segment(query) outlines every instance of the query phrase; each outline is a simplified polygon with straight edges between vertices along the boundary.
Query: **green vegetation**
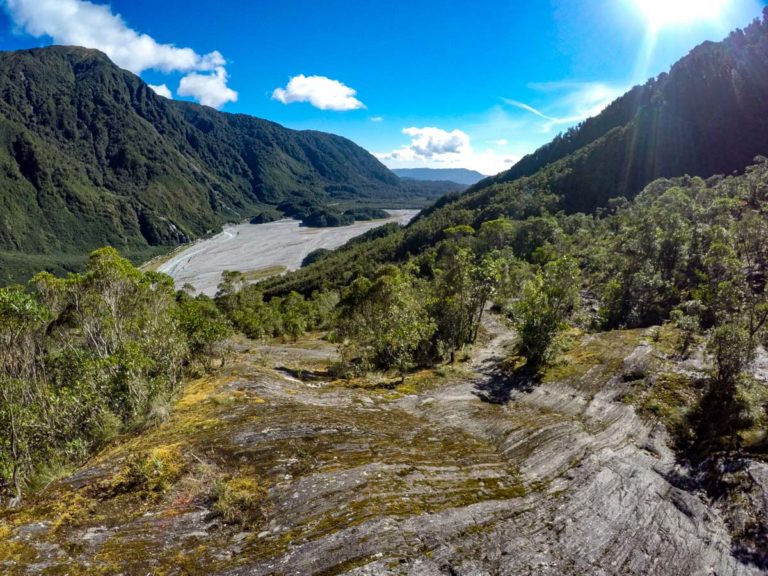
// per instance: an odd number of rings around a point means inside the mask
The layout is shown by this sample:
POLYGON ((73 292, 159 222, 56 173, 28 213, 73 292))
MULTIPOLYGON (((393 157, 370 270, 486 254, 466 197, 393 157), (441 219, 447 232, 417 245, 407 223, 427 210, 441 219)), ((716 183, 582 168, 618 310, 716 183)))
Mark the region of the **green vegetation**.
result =
POLYGON ((700 461, 712 454, 732 453, 741 448, 740 432, 751 427, 753 423, 750 413, 750 406, 740 389, 743 372, 753 358, 755 344, 750 342, 749 332, 737 323, 728 323, 713 329, 709 337, 708 348, 714 360, 714 368, 706 389, 698 404, 688 417, 689 431, 687 452, 693 460, 700 461))
POLYGON ((294 291, 284 297, 277 297, 265 302, 260 284, 249 284, 247 276, 235 271, 224 271, 216 297, 216 305, 235 327, 249 337, 258 340, 285 336, 295 340, 306 331, 320 329, 327 329, 333 316, 333 310, 338 300, 338 295, 333 292, 317 292, 309 299, 294 291))
POLYGON ((179 445, 155 447, 148 451, 135 454, 112 482, 112 490, 117 493, 137 490, 147 494, 151 493, 166 492, 182 475, 186 466, 179 445))
MULTIPOLYGON (((412 368, 433 366, 448 360, 454 362, 457 351, 476 340, 478 326, 487 303, 497 292, 511 293, 527 271, 524 264, 511 256, 495 249, 485 228, 476 238, 472 227, 465 226, 446 230, 446 239, 407 266, 377 266, 375 261, 368 262, 364 273, 355 273, 347 287, 338 285, 304 294, 294 290, 280 295, 269 294, 261 284, 248 284, 246 276, 238 272, 225 272, 216 297, 217 305, 235 327, 251 338, 257 339, 279 337, 297 338, 306 331, 325 330, 341 344, 343 362, 337 367, 342 374, 351 375, 369 371, 395 369, 403 377, 412 368)), ((325 272, 337 253, 324 251, 309 259, 308 269, 320 265, 325 272)), ((373 232, 383 238, 400 232, 399 226, 373 232)), ((365 246, 365 240, 355 239, 347 245, 365 246)))
MULTIPOLYGON (((167 407, 180 388, 184 372, 200 361, 209 366, 215 343, 230 334, 228 325, 209 298, 194 299, 183 293, 175 294, 171 278, 155 272, 142 273, 110 247, 93 252, 85 272, 58 279, 47 272, 38 274, 26 288, 16 286, 0 289, 0 490, 19 500, 26 484, 38 474, 47 474, 58 463, 61 467, 80 461, 122 431, 149 426, 167 419, 167 407)), ((126 473, 126 484, 142 483, 159 490, 178 459, 168 452, 146 455, 135 462, 126 473)))
POLYGON ((307 225, 337 225, 372 216, 366 212, 338 213, 328 206, 346 205, 343 209, 422 206, 442 193, 425 186, 407 187, 373 156, 345 138, 313 131, 294 131, 258 118, 217 112, 211 108, 160 98, 138 77, 116 66, 101 52, 75 47, 57 46, 0 54, 0 232, 0 283, 24 281, 41 269, 60 274, 83 269, 90 251, 106 244, 116 247, 135 262, 147 259, 168 248, 217 230, 222 223, 255 218, 259 223, 295 213, 297 205, 306 207, 307 225))
POLYGON ((549 263, 522 286, 520 297, 513 304, 513 318, 519 337, 519 351, 527 360, 526 371, 535 375, 549 359, 553 342, 559 331, 563 329, 578 302, 578 267, 574 260, 563 258, 549 263))
MULTIPOLYGON (((680 397, 696 401, 688 404, 644 395, 643 406, 657 405, 658 414, 676 412, 687 456, 700 460, 713 453, 740 449, 743 431, 753 431, 761 400, 744 394, 744 373, 758 344, 766 342, 768 318, 768 232, 764 216, 768 211, 768 159, 760 158, 740 176, 661 179, 650 183, 634 201, 612 200, 610 209, 592 215, 552 213, 552 194, 525 189, 530 179, 496 188, 506 204, 477 205, 474 210, 465 209, 465 199, 435 207, 406 229, 388 229, 324 255, 293 274, 265 282, 260 290, 264 299, 281 298, 288 287, 295 293, 322 286, 324 293, 341 293, 336 334, 344 343, 345 363, 355 371, 392 368, 402 374, 411 367, 428 366, 455 359, 455 352, 473 341, 480 316, 488 300, 509 316, 518 333, 518 356, 510 365, 529 374, 538 374, 550 359, 558 335, 569 323, 586 330, 646 327, 669 322, 677 335, 662 347, 682 359, 705 338, 716 369, 702 394, 695 390, 680 397)), ((749 450, 764 450, 764 436, 750 434, 749 450)))
POLYGON ((345 341, 341 352, 347 364, 354 364, 360 369, 369 370, 375 367, 397 368, 402 376, 419 362, 421 355, 425 354, 436 327, 429 317, 425 308, 420 302, 418 295, 427 285, 419 283, 410 275, 395 267, 389 267, 382 270, 374 281, 363 278, 356 280, 344 293, 340 304, 339 323, 339 334, 345 341))
POLYGON ((253 479, 240 477, 227 480, 221 480, 215 485, 213 510, 225 523, 236 524, 253 529, 264 523, 268 517, 267 490, 253 479))

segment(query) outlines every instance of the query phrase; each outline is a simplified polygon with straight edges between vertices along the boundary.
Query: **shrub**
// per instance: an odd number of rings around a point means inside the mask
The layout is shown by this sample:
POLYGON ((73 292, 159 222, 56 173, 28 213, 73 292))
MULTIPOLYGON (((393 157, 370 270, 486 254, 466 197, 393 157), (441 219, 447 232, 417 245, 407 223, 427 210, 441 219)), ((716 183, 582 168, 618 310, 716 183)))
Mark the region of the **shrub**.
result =
POLYGON ((226 523, 244 526, 253 526, 263 524, 268 516, 268 490, 252 478, 237 477, 225 481, 221 480, 216 485, 214 495, 215 501, 212 508, 213 512, 226 523))
POLYGON ((174 483, 180 479, 186 468, 186 463, 180 448, 178 444, 155 447, 148 451, 137 454, 130 460, 119 474, 113 485, 116 492, 125 492, 135 490, 146 491, 147 493, 167 491, 174 483))

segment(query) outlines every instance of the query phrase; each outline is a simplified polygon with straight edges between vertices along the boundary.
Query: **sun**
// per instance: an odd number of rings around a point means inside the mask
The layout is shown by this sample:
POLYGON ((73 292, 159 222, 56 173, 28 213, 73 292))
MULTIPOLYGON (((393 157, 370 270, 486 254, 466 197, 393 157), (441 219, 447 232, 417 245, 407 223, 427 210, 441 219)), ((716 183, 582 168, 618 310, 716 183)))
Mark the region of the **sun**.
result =
POLYGON ((648 21, 649 26, 654 29, 658 29, 670 26, 682 26, 702 21, 713 22, 719 21, 732 0, 632 0, 648 21))

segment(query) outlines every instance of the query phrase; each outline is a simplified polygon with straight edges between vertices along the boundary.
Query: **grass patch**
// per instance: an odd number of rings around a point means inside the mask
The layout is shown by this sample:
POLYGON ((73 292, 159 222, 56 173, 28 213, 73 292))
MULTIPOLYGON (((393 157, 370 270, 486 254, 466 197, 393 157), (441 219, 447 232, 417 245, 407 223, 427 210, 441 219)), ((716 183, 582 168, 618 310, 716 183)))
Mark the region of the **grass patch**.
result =
POLYGON ((265 524, 269 516, 268 489, 251 477, 235 477, 228 480, 221 480, 216 483, 214 493, 214 503, 212 509, 225 523, 239 525, 243 527, 255 528, 265 524))
POLYGON ((115 492, 138 491, 146 493, 164 493, 180 479, 186 468, 186 463, 179 444, 155 447, 143 452, 134 455, 118 473, 112 482, 112 486, 115 492))
POLYGON ((280 265, 274 265, 253 270, 245 271, 243 273, 243 277, 247 282, 252 283, 257 282, 266 278, 279 275, 287 271, 287 267, 280 265))
MULTIPOLYGON (((601 373, 608 378, 620 370, 625 359, 641 341, 644 331, 635 329, 633 330, 618 330, 591 335, 582 336, 576 332, 567 333, 559 345, 560 352, 549 366, 544 369, 542 377, 543 382, 566 381, 573 382, 580 381, 589 372, 596 367, 601 367, 601 373)), ((600 387, 603 383, 603 379, 596 377, 591 378, 593 387, 600 387)))
POLYGON ((670 430, 674 430, 683 424, 685 418, 690 410, 700 399, 704 388, 703 383, 687 375, 673 372, 664 372, 652 378, 646 379, 640 382, 623 398, 624 402, 634 405, 642 416, 655 420, 660 420, 670 430))
POLYGON ((741 432, 740 435, 745 449, 758 451, 764 454, 768 449, 768 384, 753 378, 742 378, 739 392, 749 409, 749 415, 753 422, 750 428, 741 432))

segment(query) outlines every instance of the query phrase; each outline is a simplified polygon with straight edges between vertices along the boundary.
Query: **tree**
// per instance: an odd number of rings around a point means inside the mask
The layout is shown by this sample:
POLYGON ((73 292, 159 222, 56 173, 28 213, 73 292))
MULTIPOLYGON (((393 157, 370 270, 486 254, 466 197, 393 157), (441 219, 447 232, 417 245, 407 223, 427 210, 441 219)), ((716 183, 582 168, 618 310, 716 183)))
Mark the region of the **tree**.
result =
POLYGON ((714 369, 705 393, 691 418, 695 434, 691 452, 695 459, 701 460, 714 452, 738 448, 740 441, 738 433, 752 424, 747 404, 738 392, 738 385, 743 371, 753 358, 755 350, 748 330, 738 323, 732 322, 715 328, 710 335, 707 349, 714 361, 714 369))
POLYGON ((490 220, 482 223, 477 236, 477 241, 479 246, 482 251, 500 250, 510 242, 514 235, 515 231, 515 225, 508 218, 500 218, 498 219, 490 220))
POLYGON ((212 357, 215 344, 228 337, 232 331, 230 324, 222 314, 211 299, 204 295, 193 298, 185 292, 181 291, 177 294, 176 315, 181 329, 184 333, 191 353, 206 360, 212 357))
POLYGON ((575 261, 567 256, 548 264, 524 284, 520 298, 515 302, 512 309, 513 321, 518 334, 518 350, 526 359, 526 371, 533 374, 537 373, 548 359, 554 339, 574 310, 579 300, 579 270, 575 261))
POLYGON ((282 316, 282 320, 284 333, 291 337, 295 341, 310 327, 311 317, 311 307, 301 294, 293 291, 280 302, 280 312, 282 316))
POLYGON ((403 379, 406 372, 418 363, 420 350, 427 348, 435 330, 435 326, 422 303, 418 293, 424 289, 419 285, 413 275, 394 266, 387 266, 382 269, 374 281, 363 278, 356 281, 346 290, 342 297, 339 314, 339 334, 347 340, 342 349, 343 356, 347 358, 347 363, 356 362, 359 368, 364 370, 370 367, 396 368, 403 379))
POLYGON ((500 282, 500 261, 493 254, 486 254, 478 261, 472 250, 451 244, 444 246, 442 255, 436 266, 433 293, 430 307, 430 314, 437 324, 437 333, 438 357, 445 350, 454 361, 455 352, 465 345, 475 341, 479 324, 486 304, 500 282))
POLYGON ((194 299, 183 291, 176 295, 171 277, 155 272, 142 273, 110 247, 92 252, 86 271, 60 279, 44 272, 33 279, 26 290, 20 287, 0 288, 0 494, 12 493, 18 501, 28 477, 40 463, 54 461, 73 462, 83 457, 125 427, 150 423, 155 407, 169 401, 179 388, 184 367, 192 356, 209 354, 215 342, 228 334, 228 324, 208 298, 194 299))
POLYGON ((32 454, 35 449, 35 440, 40 440, 40 429, 36 424, 47 417, 46 394, 38 373, 38 355, 41 349, 42 332, 49 317, 48 311, 31 296, 17 287, 0 289, 0 390, 0 476, 10 477, 15 499, 20 502, 25 477, 32 465, 32 454))
POLYGON ((247 283, 245 277, 241 272, 237 271, 223 270, 221 277, 221 281, 217 287, 217 291, 215 297, 217 304, 227 312, 231 312, 241 306, 240 297, 246 291, 247 283))
POLYGON ((715 328, 710 336, 707 348, 715 363, 714 381, 719 387, 734 391, 743 370, 754 358, 755 346, 748 330, 737 323, 730 323, 715 328))

